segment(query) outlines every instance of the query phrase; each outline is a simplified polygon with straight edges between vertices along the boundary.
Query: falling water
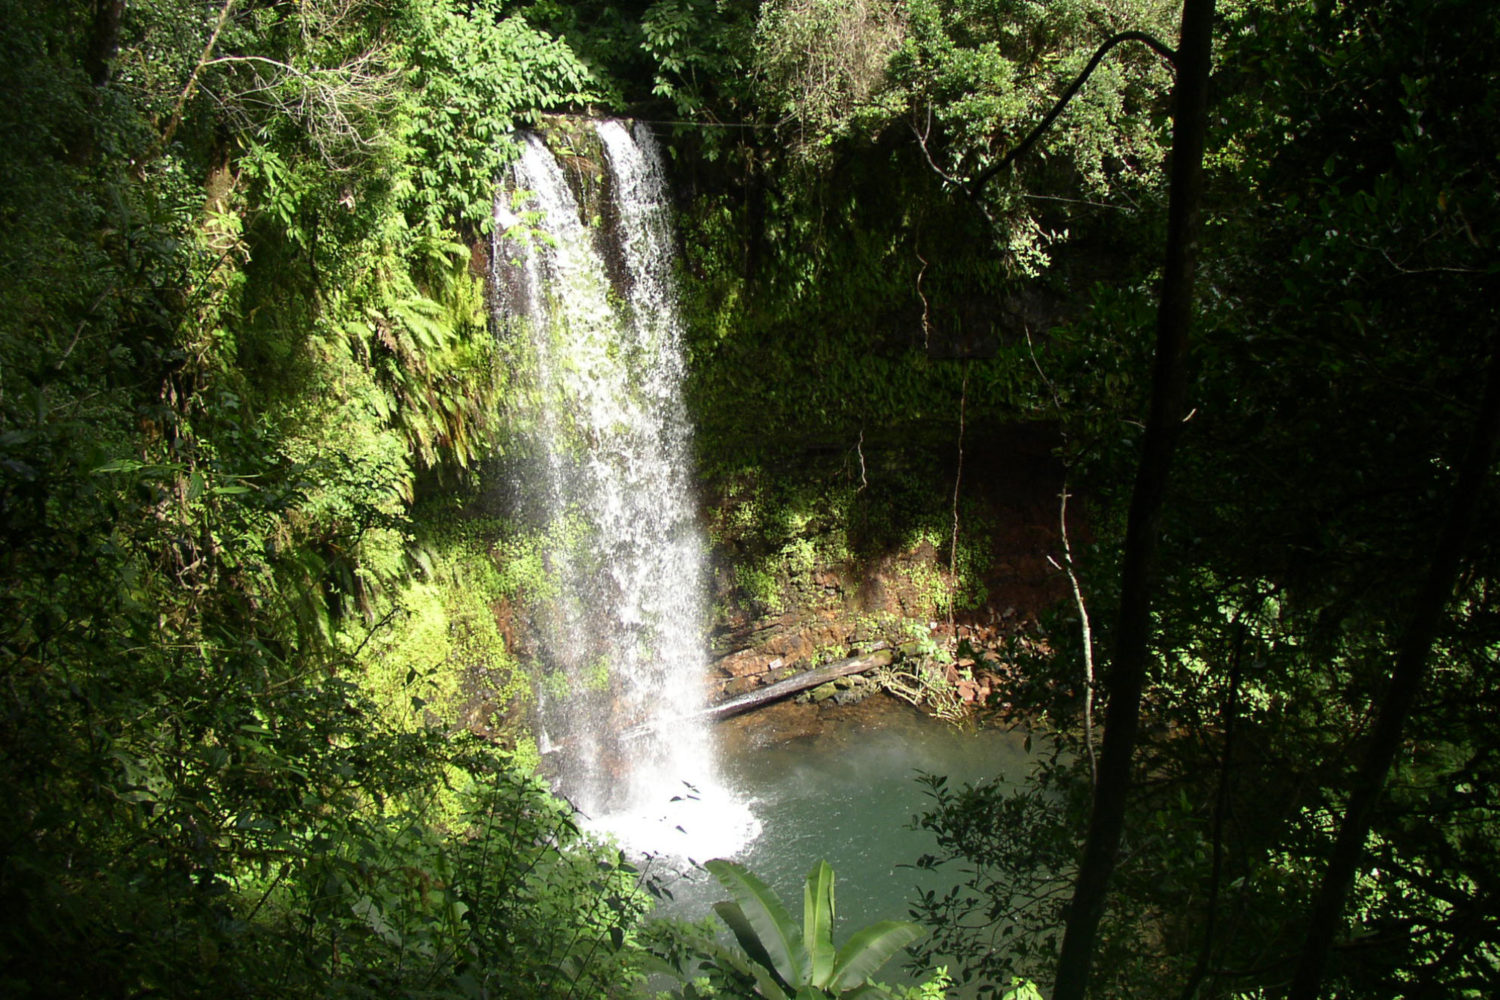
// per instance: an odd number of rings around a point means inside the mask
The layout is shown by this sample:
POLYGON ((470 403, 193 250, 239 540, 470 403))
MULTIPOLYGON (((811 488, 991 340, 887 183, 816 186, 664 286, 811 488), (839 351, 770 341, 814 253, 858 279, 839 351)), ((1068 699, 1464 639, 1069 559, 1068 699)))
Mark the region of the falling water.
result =
POLYGON ((594 123, 595 153, 569 156, 569 169, 600 224, 588 225, 562 165, 541 138, 527 133, 513 173, 514 190, 502 191, 496 200, 495 278, 497 319, 514 339, 529 386, 521 420, 529 426, 534 456, 521 490, 546 526, 545 564, 555 589, 542 612, 542 722, 553 745, 557 783, 593 823, 635 849, 702 858, 733 853, 756 834, 757 823, 719 782, 709 732, 703 723, 682 720, 703 704, 705 674, 703 548, 690 479, 690 429, 681 395, 684 366, 672 271, 672 243, 659 155, 648 129, 607 121, 594 123), (533 226, 544 238, 525 236, 533 226))

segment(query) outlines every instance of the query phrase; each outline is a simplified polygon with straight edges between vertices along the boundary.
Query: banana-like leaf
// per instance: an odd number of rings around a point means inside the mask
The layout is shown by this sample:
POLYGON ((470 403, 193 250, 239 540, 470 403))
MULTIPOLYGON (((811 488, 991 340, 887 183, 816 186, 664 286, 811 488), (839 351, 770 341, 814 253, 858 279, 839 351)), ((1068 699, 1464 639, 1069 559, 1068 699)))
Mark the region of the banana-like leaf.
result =
POLYGON ((712 909, 732 932, 745 954, 753 963, 761 966, 770 974, 774 974, 776 967, 775 961, 765 948, 759 936, 739 905, 729 901, 714 903, 712 909))
POLYGON ((808 956, 800 930, 793 923, 789 914, 777 896, 762 882, 741 865, 724 859, 707 861, 704 866, 731 895, 771 963, 771 967, 784 982, 795 987, 808 982, 808 956))
POLYGON ((729 949, 715 943, 715 950, 711 953, 725 966, 751 976, 755 983, 756 993, 764 1000, 790 1000, 788 994, 777 981, 770 968, 754 962, 745 962, 729 949))
POLYGON ((827 986, 832 973, 836 953, 832 940, 832 927, 835 915, 834 872, 825 860, 820 860, 808 874, 804 888, 804 915, 803 926, 804 944, 810 960, 810 984, 821 989, 827 986))
MULTIPOLYGON (((754 980, 757 995, 766 1000, 790 1000, 787 993, 776 980, 770 968, 753 961, 747 962, 744 957, 710 937, 693 936, 689 939, 697 954, 725 970, 733 970, 754 980)), ((692 971, 687 969, 675 969, 668 963, 662 963, 675 975, 682 975, 685 980, 691 980, 692 971)))
POLYGON ((920 937, 924 932, 917 924, 904 921, 882 921, 864 928, 851 937, 838 952, 827 988, 835 994, 862 985, 868 977, 887 962, 895 953, 920 937))

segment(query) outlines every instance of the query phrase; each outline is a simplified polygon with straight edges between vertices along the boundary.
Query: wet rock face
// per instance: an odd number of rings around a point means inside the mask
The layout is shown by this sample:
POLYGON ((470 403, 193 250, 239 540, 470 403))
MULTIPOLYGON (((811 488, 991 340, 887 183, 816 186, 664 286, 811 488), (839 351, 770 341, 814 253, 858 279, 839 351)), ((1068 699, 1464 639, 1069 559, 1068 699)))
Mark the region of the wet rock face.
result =
MULTIPOLYGON (((949 571, 949 528, 913 532, 912 523, 951 524, 952 478, 944 488, 940 468, 931 483, 895 499, 927 508, 871 512, 882 473, 872 466, 871 484, 854 503, 838 508, 838 490, 824 483, 809 490, 790 487, 764 473, 711 485, 710 513, 718 659, 710 664, 709 689, 715 700, 743 694, 833 659, 858 654, 877 641, 912 646, 903 659, 913 665, 944 650, 940 665, 962 704, 983 705, 1002 699, 1014 671, 1009 650, 1022 637, 1032 637, 1041 612, 1071 596, 1063 571, 1058 522, 1062 471, 1051 455, 1054 440, 1046 427, 1009 427, 976 434, 964 464, 960 537, 968 544, 966 593, 982 595, 959 605, 951 620, 942 601, 955 586, 949 571), (888 530, 877 537, 852 522, 851 510, 870 520, 884 517, 888 530), (773 497, 793 497, 778 507, 773 497)), ((1074 551, 1088 541, 1087 503, 1076 496, 1069 506, 1069 530, 1074 551)), ((808 471, 782 467, 775 476, 799 475, 808 471)))
POLYGON ((711 691, 716 692, 715 700, 738 695, 787 678, 820 662, 852 654, 858 644, 852 624, 837 617, 815 617, 805 622, 792 615, 757 632, 755 644, 723 656, 713 664, 710 680, 711 691))
POLYGON ((606 155, 593 119, 562 115, 544 116, 537 129, 558 160, 576 201, 580 221, 592 234, 594 246, 615 293, 623 299, 628 298, 630 277, 622 246, 618 200, 614 190, 615 179, 606 168, 606 155))

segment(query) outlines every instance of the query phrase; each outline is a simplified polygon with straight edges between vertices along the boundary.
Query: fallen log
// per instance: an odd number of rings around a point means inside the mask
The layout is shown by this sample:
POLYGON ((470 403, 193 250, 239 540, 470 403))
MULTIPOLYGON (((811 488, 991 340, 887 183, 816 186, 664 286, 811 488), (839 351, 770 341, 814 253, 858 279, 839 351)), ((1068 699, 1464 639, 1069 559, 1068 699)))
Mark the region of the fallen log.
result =
POLYGON ((701 719, 715 721, 746 712, 796 693, 828 682, 841 677, 859 673, 890 664, 894 655, 889 648, 880 648, 869 653, 832 662, 686 715, 639 725, 624 732, 622 738, 633 739, 671 722, 701 719))
POLYGON ((724 701, 693 714, 690 718, 704 717, 716 720, 739 714, 841 677, 864 672, 882 666, 889 665, 892 660, 892 650, 881 649, 864 655, 842 659, 724 701))

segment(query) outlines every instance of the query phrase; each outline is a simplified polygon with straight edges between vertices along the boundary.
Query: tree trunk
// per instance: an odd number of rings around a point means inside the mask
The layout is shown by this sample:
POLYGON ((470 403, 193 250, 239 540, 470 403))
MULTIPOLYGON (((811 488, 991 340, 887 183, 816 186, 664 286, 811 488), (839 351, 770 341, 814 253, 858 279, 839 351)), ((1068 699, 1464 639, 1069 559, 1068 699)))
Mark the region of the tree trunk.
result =
POLYGON ((1108 701, 1099 773, 1083 858, 1075 882, 1053 993, 1054 1000, 1081 1000, 1085 996, 1098 929, 1122 831, 1141 694, 1149 660, 1151 578, 1158 546, 1161 513, 1170 463, 1183 420, 1186 356, 1191 319, 1214 6, 1214 0, 1185 0, 1177 56, 1168 228, 1149 416, 1130 507, 1121 578, 1121 600, 1107 685, 1108 701))
POLYGON ((1459 473, 1449 513, 1425 581, 1399 645, 1391 683, 1381 703, 1371 741, 1357 773, 1329 863, 1311 912, 1308 930, 1288 994, 1288 1000, 1314 1000, 1349 890, 1352 885, 1391 765, 1401 745, 1402 731, 1425 676, 1429 651, 1445 607, 1451 598, 1465 542, 1474 522, 1500 432, 1500 358, 1492 357, 1486 390, 1473 436, 1459 473))
POLYGON ((96 0, 94 19, 84 60, 84 67, 93 85, 97 88, 108 82, 112 74, 112 63, 117 55, 121 22, 125 7, 125 0, 96 0))

